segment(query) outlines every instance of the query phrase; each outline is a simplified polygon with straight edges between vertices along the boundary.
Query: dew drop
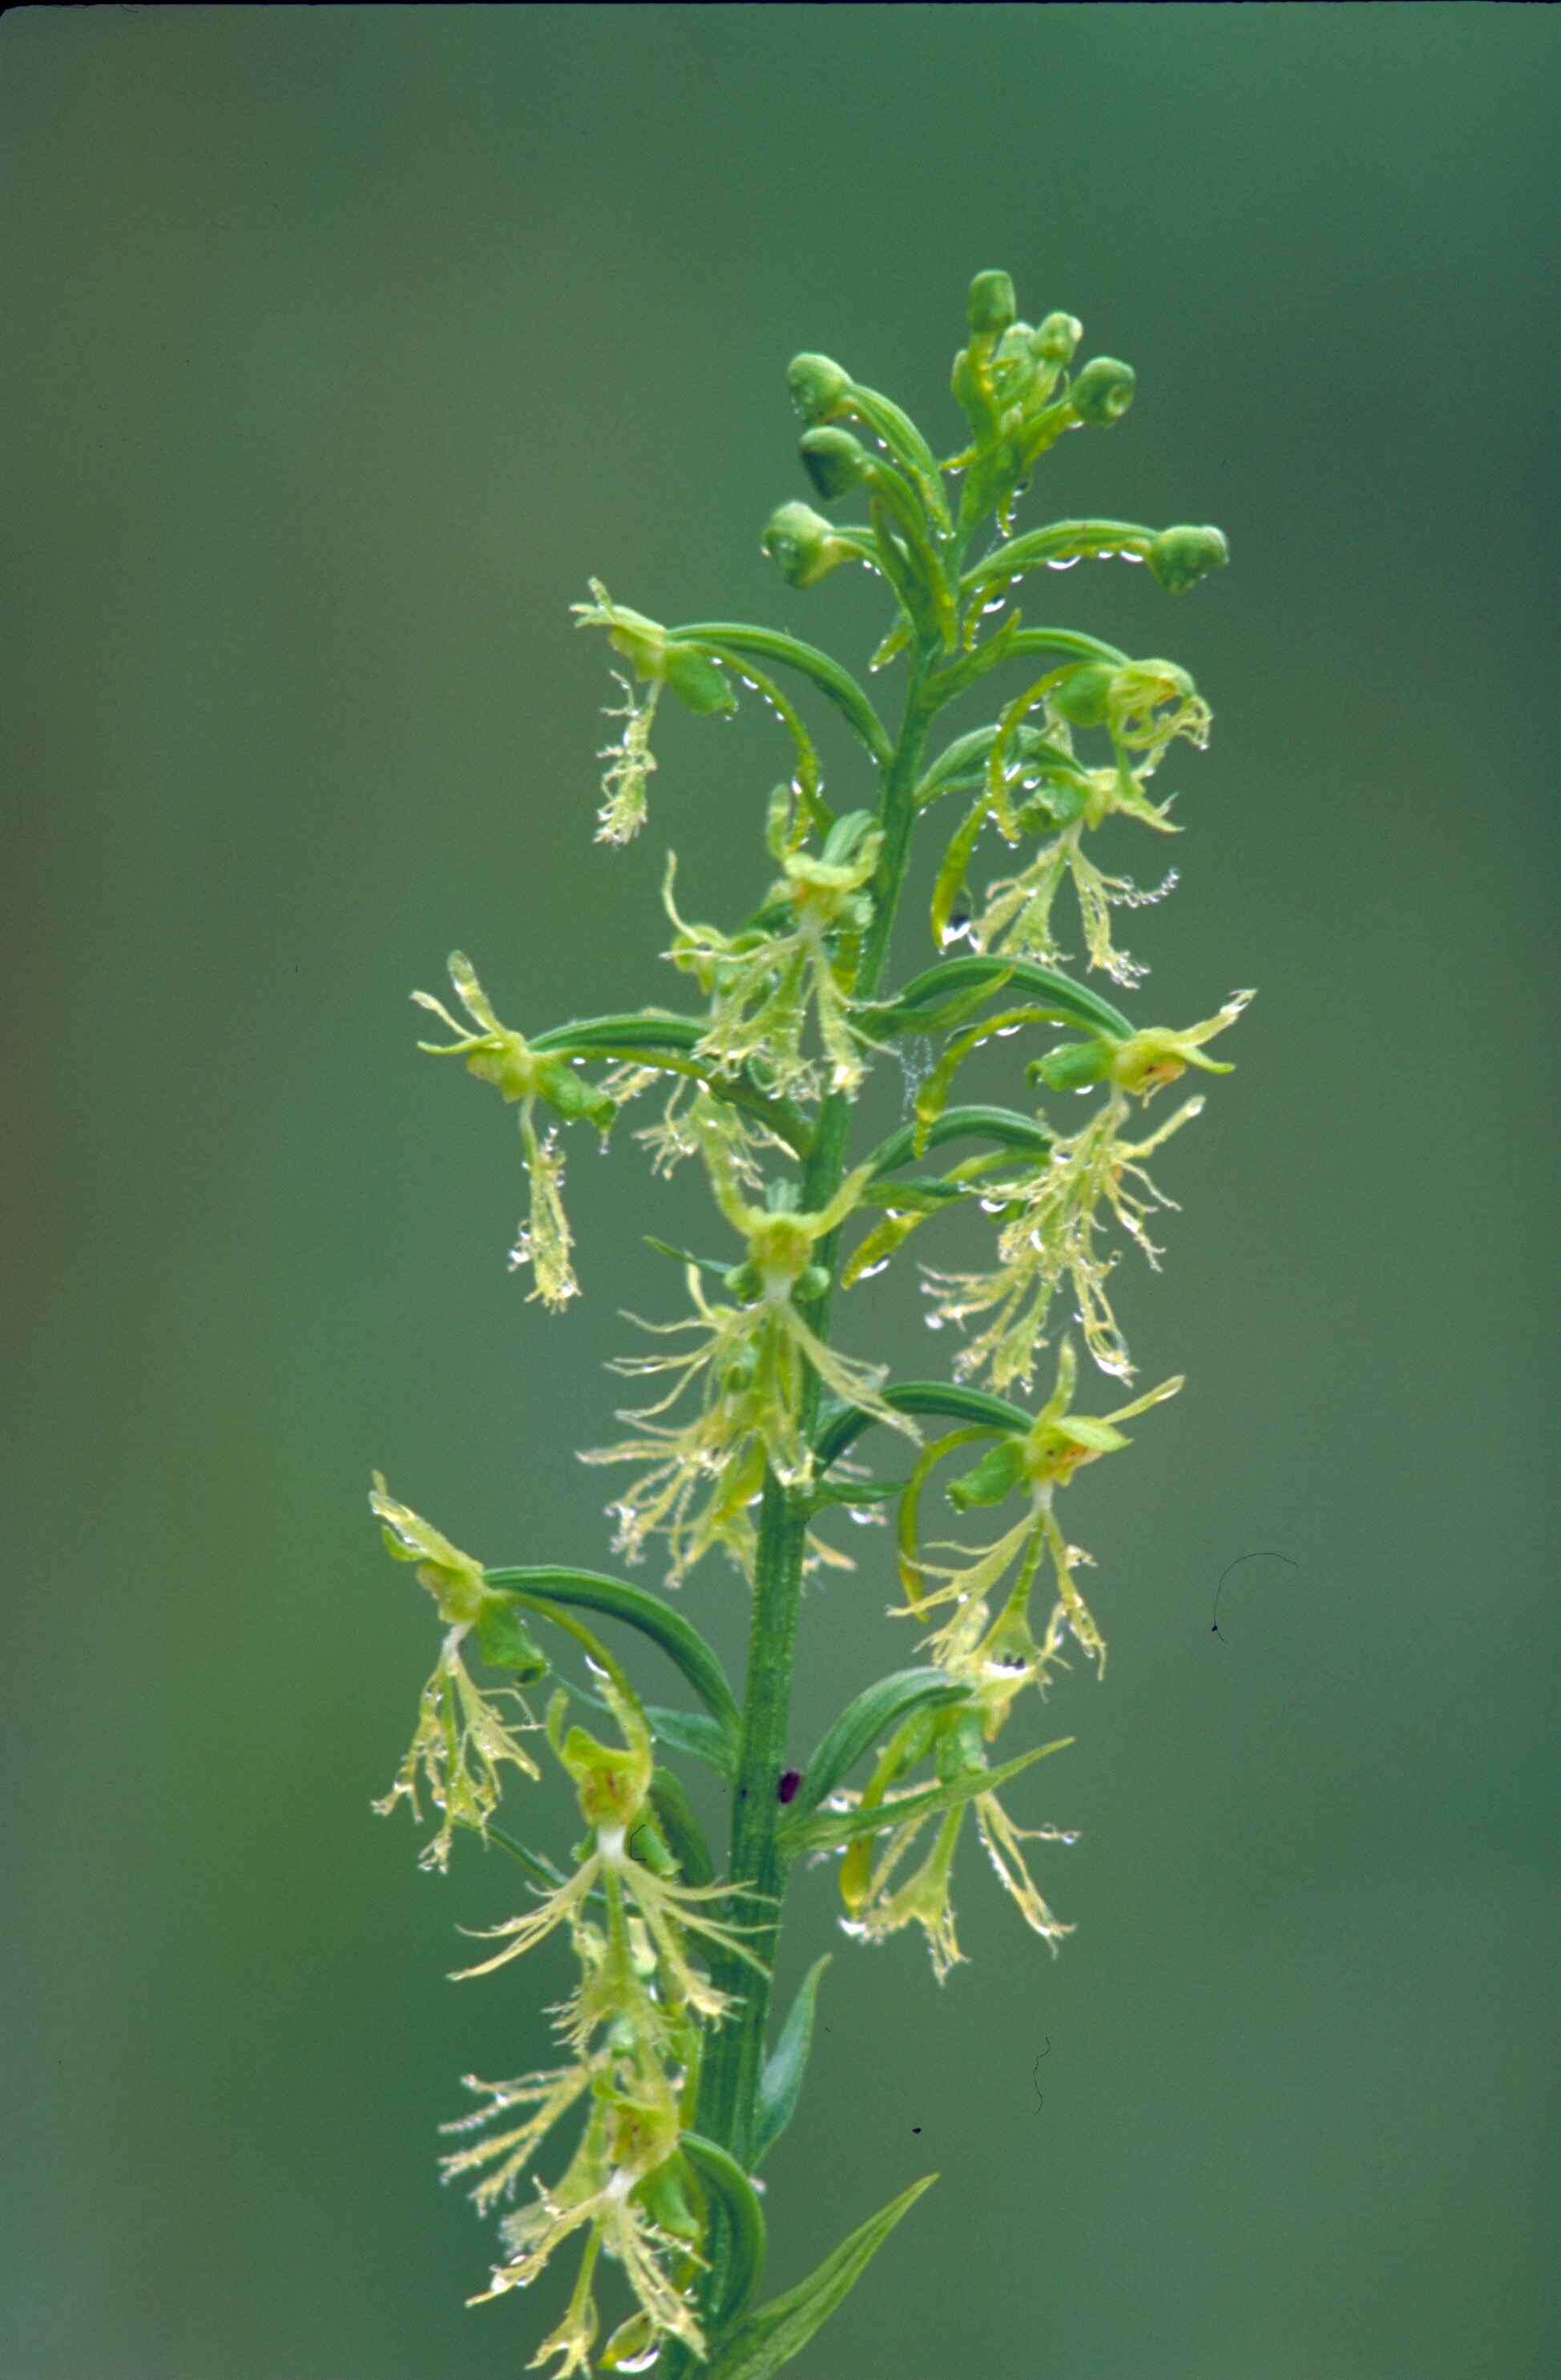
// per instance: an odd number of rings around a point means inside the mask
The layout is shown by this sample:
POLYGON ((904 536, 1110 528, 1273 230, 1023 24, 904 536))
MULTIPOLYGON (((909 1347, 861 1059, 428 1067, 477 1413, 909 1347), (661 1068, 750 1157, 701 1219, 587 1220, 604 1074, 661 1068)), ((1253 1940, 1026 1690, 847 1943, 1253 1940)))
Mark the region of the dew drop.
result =
POLYGON ((862 1269, 856 1276, 857 1281, 870 1280, 887 1269, 890 1259, 886 1257, 862 1269))
POLYGON ((1011 1038, 1023 1029, 1019 1023, 1008 1026, 996 1028, 996 1038, 1011 1038))
POLYGON ((1047 560, 1047 566, 1054 571, 1064 571, 1074 567, 1079 558, 1077 555, 1065 558, 1052 558, 1047 560))
POLYGON ((1132 551, 1123 550, 1119 557, 1131 564, 1139 565, 1144 563, 1146 557, 1143 554, 1132 551))

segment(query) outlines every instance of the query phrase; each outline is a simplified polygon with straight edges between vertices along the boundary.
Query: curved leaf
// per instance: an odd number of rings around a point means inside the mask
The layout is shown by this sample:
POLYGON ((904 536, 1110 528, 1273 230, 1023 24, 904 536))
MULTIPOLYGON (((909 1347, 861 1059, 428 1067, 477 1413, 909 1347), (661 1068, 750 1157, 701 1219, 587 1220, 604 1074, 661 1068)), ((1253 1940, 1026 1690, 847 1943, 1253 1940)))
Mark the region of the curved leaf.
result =
POLYGON ((727 2151, 696 2132, 684 2132, 678 2146, 706 2187, 719 2201, 727 2218, 728 2256, 720 2297, 709 2310, 712 2327, 718 2331, 742 2314, 762 2277, 767 2248, 766 2227, 760 2202, 746 2174, 727 2151))
POLYGON ((672 640, 686 639, 738 656, 746 654, 793 668, 807 678, 840 710, 878 764, 886 767, 892 757, 893 746, 869 698, 848 672, 824 652, 786 634, 744 624, 708 622, 683 625, 668 632, 672 640))
MULTIPOLYGON (((889 1385, 879 1392, 884 1402, 910 1415, 929 1415, 1004 1430, 1028 1431, 1035 1416, 1004 1399, 947 1382, 901 1382, 889 1385)), ((863 1409, 836 1403, 828 1408, 814 1444, 820 1468, 827 1468, 873 1424, 875 1416, 863 1409)))
POLYGON ((787 1824, 800 1823, 824 1801, 865 1753, 889 1734, 902 1718, 914 1709, 939 1707, 969 1699, 972 1688, 935 1667, 907 1669, 879 1680, 854 1697, 833 1723, 803 1769, 803 1780, 787 1824))
MULTIPOLYGON (((961 1427, 924 1448, 914 1467, 902 1497, 897 1523, 900 1575, 911 1609, 919 1612, 923 1607, 921 1567, 915 1555, 919 1540, 921 1494, 933 1469, 957 1448, 994 1435, 994 1426, 988 1422, 961 1427)), ((1018 1433, 1007 1432, 997 1437, 998 1445, 1014 1445, 1018 1433)))
POLYGON ((851 1811, 814 1813, 799 1827, 782 1824, 777 1838, 787 1858, 807 1852, 842 1848, 862 1837, 959 1806, 978 1793, 994 1791, 1039 1759, 1071 1744, 1075 1739, 1068 1738, 1043 1744, 992 1769, 984 1769, 870 1806, 851 1811))
POLYGON ((964 600, 990 582, 1005 581, 1054 558, 1100 552, 1136 552, 1142 560, 1157 533, 1138 524, 1092 518, 1059 520, 1013 539, 985 557, 961 578, 961 596, 964 600))
POLYGON ((944 1003, 952 995, 1002 987, 1028 993, 1040 1005, 1065 1020, 1116 1038, 1131 1038, 1133 1028, 1130 1021, 1098 994, 1035 961, 974 954, 942 960, 906 985, 892 1002, 863 1010, 863 1026, 872 1033, 927 1030, 925 1013, 944 1003))
POLYGON ((1130 666, 1130 657, 1121 649, 1082 632, 1049 628, 1024 630, 1014 638, 1010 650, 1015 656, 1053 651, 1085 660, 1107 662, 1118 667, 1130 666))
POLYGON ((938 710, 958 697, 1020 649, 1021 613, 1012 611, 985 644, 978 644, 938 673, 928 681, 925 698, 931 709, 938 710))
MULTIPOLYGON (((920 780, 914 800, 918 810, 948 792, 961 790, 974 794, 985 781, 985 762, 998 728, 990 723, 956 738, 942 752, 920 780)), ((1077 773, 1081 765, 1059 745, 1048 740, 1040 730, 1026 724, 1018 729, 1010 741, 1010 748, 1021 760, 1035 761, 1070 774, 1077 773)))
MULTIPOLYGON (((967 1104, 945 1110, 929 1126, 925 1136, 925 1148, 929 1151, 948 1140, 967 1136, 987 1138, 1001 1147, 1027 1153, 1046 1154, 1057 1136, 1044 1124, 1011 1109, 995 1105, 967 1104)), ((918 1128, 908 1123, 882 1142, 868 1159, 873 1181, 913 1156, 918 1128)))
POLYGON ((959 938, 949 934, 950 922, 966 880, 974 847, 991 814, 991 800, 984 782, 977 796, 949 842, 935 881, 929 915, 933 946, 942 948, 948 940, 959 938))
POLYGON ((758 2087, 752 2163, 755 2171, 791 2120, 798 2100, 810 2050, 817 1991, 822 1973, 833 1954, 825 1952, 806 1972, 771 2052, 764 2064, 758 2087))
MULTIPOLYGON (((497 1845, 519 1864, 531 1882, 549 1893, 562 1889, 569 1879, 544 1856, 532 1852, 490 1819, 485 1828, 473 1830, 479 1832, 484 1840, 497 1845)), ((585 1901, 593 1905, 605 1903, 605 1895, 593 1888, 584 1896, 585 1901)))
POLYGON ((701 1081, 715 1095, 755 1114, 800 1156, 805 1158, 812 1147, 812 1126, 791 1101, 768 1096, 746 1075, 731 1078, 715 1075, 693 1054, 708 1028, 703 1021, 673 1013, 650 1010, 572 1022, 531 1038, 527 1046, 534 1051, 661 1065, 665 1071, 682 1074, 701 1081))
POLYGON ((748 2314, 720 2348, 704 2380, 768 2380, 798 2354, 846 2295, 879 2246, 921 2194, 938 2178, 935 2172, 919 2180, 855 2230, 795 2287, 748 2314))
POLYGON ((570 1022, 528 1038, 528 1047, 534 1050, 586 1055, 611 1056, 653 1053, 658 1050, 691 1051, 707 1029, 701 1020, 675 1013, 646 1010, 570 1022))
POLYGON ((644 1590, 607 1576, 566 1567, 543 1566, 487 1570, 483 1576, 490 1586, 514 1588, 545 1600, 597 1610, 636 1628, 665 1651, 734 1742, 740 1724, 740 1710, 715 1651, 684 1616, 644 1590))

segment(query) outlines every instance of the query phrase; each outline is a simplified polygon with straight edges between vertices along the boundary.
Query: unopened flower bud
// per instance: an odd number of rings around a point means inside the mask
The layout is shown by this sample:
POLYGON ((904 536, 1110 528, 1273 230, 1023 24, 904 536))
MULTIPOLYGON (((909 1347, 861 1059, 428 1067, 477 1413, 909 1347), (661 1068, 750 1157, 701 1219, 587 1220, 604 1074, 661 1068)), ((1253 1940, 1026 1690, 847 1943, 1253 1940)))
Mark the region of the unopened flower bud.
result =
POLYGON ((1088 1042, 1067 1042, 1050 1050, 1025 1069, 1030 1078, 1054 1090, 1086 1089, 1111 1073, 1119 1045, 1116 1042, 1103 1038, 1088 1042))
POLYGON ((828 520, 803 502, 792 502, 776 508, 763 533, 760 544, 788 584, 799 588, 811 587, 852 556, 853 548, 836 535, 828 520))
POLYGON ((847 431, 826 427, 808 430, 799 443, 802 459, 817 492, 823 501, 834 501, 863 480, 869 458, 860 441, 847 431))
POLYGON ((1023 1469, 1021 1439, 1008 1435, 988 1450, 971 1471, 948 1484, 946 1491, 949 1501, 960 1512, 1000 1502, 1019 1482, 1023 1469))
POLYGON ((1124 414, 1132 402, 1136 375, 1130 365, 1109 357, 1096 357, 1084 366, 1067 392, 1068 403, 1080 420, 1094 426, 1107 426, 1124 414))
POLYGON ((1108 662, 1087 662, 1070 672, 1049 691, 1050 707, 1074 726, 1095 726, 1106 723, 1109 694, 1119 671, 1108 662))
POLYGON ((1160 586, 1171 592, 1183 591, 1228 561, 1228 543, 1220 529, 1211 526, 1177 526, 1163 530, 1151 543, 1146 557, 1151 573, 1160 586))
POLYGON ((828 421, 839 408, 853 386, 850 375, 831 358, 818 354, 804 353, 793 358, 787 370, 788 388, 797 415, 811 425, 828 421))
POLYGON ((1062 367, 1070 362, 1083 335, 1083 326, 1079 320, 1064 312, 1054 312, 1047 317, 1034 333, 1031 339, 1032 351, 1038 360, 1062 367))
POLYGON ((1011 277, 1005 271, 990 270, 978 273, 971 283, 967 303, 967 321, 972 334, 994 337, 1001 334, 1014 322, 1017 310, 1015 291, 1011 277))
POLYGON ((970 1709, 958 1709, 950 1714, 939 1732, 935 1761, 940 1782, 949 1783, 986 1769, 988 1764, 983 1742, 980 1713, 970 1709))
POLYGON ((733 710, 736 706, 736 696, 725 674, 714 661, 695 650, 669 640, 664 652, 664 673, 666 683, 690 710, 700 715, 733 710))

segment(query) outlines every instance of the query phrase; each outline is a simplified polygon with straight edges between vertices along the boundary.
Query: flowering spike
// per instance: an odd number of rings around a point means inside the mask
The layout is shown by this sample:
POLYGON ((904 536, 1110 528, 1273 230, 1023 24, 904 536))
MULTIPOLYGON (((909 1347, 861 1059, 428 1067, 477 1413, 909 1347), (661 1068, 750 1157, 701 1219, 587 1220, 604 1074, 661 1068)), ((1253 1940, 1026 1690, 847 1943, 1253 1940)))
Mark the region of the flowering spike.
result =
POLYGON ((444 1036, 418 1047, 458 1062, 515 1110, 530 1200, 511 1257, 552 1310, 576 1296, 561 1131, 582 1120, 605 1138, 622 1108, 659 1084, 661 1113, 632 1136, 656 1183, 694 1157, 716 1236, 635 1215, 631 1234, 683 1264, 687 1305, 608 1368, 645 1401, 616 1412, 622 1436, 580 1459, 629 1471, 609 1509, 628 1563, 659 1539, 673 1589, 716 1548, 754 1587, 745 1706, 739 1714, 703 1639, 640 1588, 572 1566, 488 1571, 374 1479, 370 1503, 395 1559, 415 1564, 442 1631, 408 1750, 381 1811, 430 1793, 436 1820, 421 1862, 443 1868, 458 1826, 507 1851, 529 1880, 516 1913, 480 1929, 463 1979, 491 1975, 546 1942, 570 1949, 572 1981, 550 2007, 557 2060, 505 2082, 466 2082, 477 2107, 449 2122, 441 2167, 500 2228, 486 2303, 526 2288, 567 2250, 566 2304, 530 2358, 563 2380, 668 2364, 769 2376, 798 2352, 925 2182, 857 2228, 804 2282, 753 2308, 765 2233, 753 2173, 797 2097, 812 1988, 765 2058, 781 1884, 795 1867, 837 1855, 844 1926, 863 1942, 918 1933, 940 1985, 959 1963, 956 1864, 971 1830, 1027 1928, 1053 1952, 1068 1933, 1031 1846, 1074 1839, 1009 1810, 1007 1788, 1068 1737, 988 1758, 1030 1687, 1044 1700, 1083 1656, 1104 1673, 1107 1644, 1079 1585, 1093 1558, 1065 1534, 1060 1500, 1083 1467, 1130 1450, 1128 1424, 1182 1389, 1180 1374, 1137 1393, 1112 1279, 1128 1241, 1156 1266, 1150 1157, 1203 1106, 1194 1097, 1149 1132, 1136 1111, 1187 1070, 1230 1072, 1208 1049, 1252 995, 1189 1027, 1143 1026, 1054 968, 1066 891, 1090 968, 1131 990, 1148 970, 1116 942, 1117 912, 1158 903, 1177 875, 1139 884, 1094 839, 1119 821, 1164 836, 1180 832, 1151 783, 1176 741, 1204 747, 1212 715, 1187 669, 1066 628, 1025 627, 1010 599, 1024 574, 1119 554, 1180 592, 1226 562, 1219 531, 1078 516, 1014 534, 1018 505, 1042 456, 1068 432, 1119 420, 1134 396, 1132 367, 1105 356, 1077 365, 1083 325, 1061 310, 1023 321, 1010 274, 987 268, 971 281, 951 386, 970 427, 965 448, 943 466, 908 413, 822 354, 798 354, 788 376, 815 497, 857 493, 865 520, 834 524, 805 502, 775 509, 762 545, 793 589, 863 565, 894 606, 868 669, 907 662, 902 731, 892 735, 852 673, 790 633, 716 619, 674 627, 615 601, 598 578, 574 616, 608 638, 623 706, 610 709, 595 839, 618 848, 643 832, 665 692, 698 715, 733 710, 741 686, 787 736, 784 776, 757 805, 758 904, 731 928, 681 915, 672 854, 661 888, 682 1006, 589 1016, 530 1038, 502 1020, 467 956, 450 957, 451 1002, 414 992, 444 1036), (898 1577, 920 1662, 859 1693, 812 1755, 785 1738, 793 1645, 806 1576, 853 1566, 814 1524, 883 1520, 897 1501, 898 1577), (953 1382, 889 1379, 886 1364, 833 1343, 833 1290, 883 1270, 906 1237, 975 1201, 996 1245, 967 1272, 924 1270, 929 1330, 954 1329, 953 1382), (523 1738, 539 1730, 572 1786, 582 1834, 565 1859, 544 1858, 497 1827, 502 1787, 541 1771, 523 1738), (925 869, 938 964, 895 992, 888 972, 917 820, 947 794, 954 830, 925 869), (1092 1103, 1079 1126, 955 1098, 966 1061, 1023 1034, 1023 1082, 1092 1103), (817 694, 841 712, 877 772, 868 808, 832 811, 805 703, 817 694), (699 1710, 653 1705, 573 1606, 648 1636, 698 1690, 699 1710), (717 1867, 674 1763, 700 1759, 733 1791, 731 1876, 717 1867), (850 1135, 871 1060, 895 1056, 897 1123, 860 1163, 850 1135), (981 724, 947 740, 938 714, 1011 661, 1025 665, 981 724), (567 1635, 585 1682, 555 1678, 541 1727, 517 1694, 549 1670, 535 1626, 567 1635), (626 2281, 633 2305, 601 2347, 598 2286, 604 2258, 626 2281), (881 1427, 871 1451, 913 1442, 898 1479, 852 1459, 856 1437, 881 1427), (944 1539, 923 1528, 935 1470, 962 1534, 944 1539), (1084 1354, 1125 1401, 1099 1413, 1079 1378, 1084 1354), (976 1151, 935 1174, 918 1170, 936 1147, 963 1136, 976 1151), (1002 839, 1004 875, 981 880, 986 830, 1002 839), (1031 1402, 1048 1344, 1051 1386, 1031 1402))

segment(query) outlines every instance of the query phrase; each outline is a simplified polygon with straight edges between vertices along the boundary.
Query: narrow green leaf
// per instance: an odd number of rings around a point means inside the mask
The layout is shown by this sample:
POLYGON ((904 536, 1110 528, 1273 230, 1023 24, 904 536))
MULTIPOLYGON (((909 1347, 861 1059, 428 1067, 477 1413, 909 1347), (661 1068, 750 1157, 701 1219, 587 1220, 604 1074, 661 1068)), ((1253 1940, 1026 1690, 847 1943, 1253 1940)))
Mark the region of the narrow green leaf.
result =
MULTIPOLYGON (((956 739, 941 753, 920 782, 914 799, 918 810, 948 793, 961 790, 974 794, 985 781, 985 763, 998 728, 990 723, 956 739)), ((1017 729, 1010 741, 1010 749, 1018 759, 1071 776, 1081 773, 1080 764, 1059 746, 1048 740, 1040 730, 1026 724, 1017 729)))
POLYGON ((1014 539, 991 552, 961 577, 961 596, 965 600, 989 582, 1005 581, 1059 556, 1100 552, 1136 552, 1142 560, 1157 533, 1137 524, 1097 519, 1071 519, 1054 522, 1014 539))
POLYGON ((667 1653, 735 1743, 741 1712, 715 1652, 686 1619, 649 1593, 607 1576, 566 1567, 542 1566, 488 1570, 483 1576, 490 1586, 514 1588, 546 1600, 596 1610, 635 1626, 667 1653))
MULTIPOLYGON (((995 1435, 992 1424, 981 1423, 962 1427, 923 1447, 908 1480, 896 1522, 901 1581, 912 1610, 921 1608, 925 1589, 917 1553, 920 1538, 920 1502, 926 1482, 934 1469, 958 1448, 995 1435)), ((999 1435, 998 1444, 1017 1444, 1017 1433, 1009 1432, 999 1435)))
POLYGON ((1072 1743, 1073 1738, 1055 1740, 989 1770, 982 1770, 871 1806, 846 1812, 817 1812, 797 1828, 784 1822, 778 1830, 778 1840, 788 1859, 807 1852, 842 1848, 861 1837, 958 1806, 978 1793, 995 1791, 1039 1759, 1072 1743))
POLYGON ((845 402, 845 409, 854 412, 881 439, 918 485, 930 513, 945 528, 950 526, 947 497, 935 458, 921 431, 898 404, 876 391, 853 382, 845 402))
POLYGON ((708 622, 685 625, 668 632, 672 638, 685 638, 737 657, 745 654, 789 667, 810 679, 819 691, 840 710, 879 765, 887 767, 895 748, 870 700, 849 673, 824 652, 783 633, 742 624, 708 622))
POLYGON ((683 1262, 712 1272, 723 1278, 732 1269, 729 1261, 703 1257, 653 1235, 643 1234, 645 1244, 655 1251, 683 1262))
POLYGON ((535 1051, 564 1051, 584 1056, 653 1055, 658 1050, 690 1052, 707 1029, 700 1020, 673 1013, 647 1010, 574 1021, 529 1038, 528 1046, 535 1051))
POLYGON ((805 1158, 812 1147, 812 1126, 791 1101, 768 1096, 746 1073, 733 1079, 719 1075, 694 1054, 708 1027, 702 1021, 669 1012, 649 1011, 575 1021, 531 1038, 528 1046, 535 1051, 656 1065, 703 1082, 713 1094, 754 1114, 799 1155, 805 1158))
POLYGON ((708 2190, 718 2199, 727 2218, 729 2255, 720 2300, 709 2311, 712 2330, 720 2332, 742 2314, 761 2280, 767 2250, 766 2226, 760 2202, 746 2174, 727 2151, 696 2132, 684 2132, 678 2144, 708 2190))
POLYGON ((721 2346, 704 2380, 768 2380, 798 2354, 842 2300, 897 2223, 938 2177, 936 2173, 923 2177, 855 2230, 795 2287, 748 2314, 721 2346))
POLYGON ((947 1000, 952 994, 986 988, 1010 988, 1031 996, 1035 1003, 1066 1021, 1126 1039, 1134 1032, 1131 1022, 1098 994, 1035 961, 974 954, 942 960, 907 984, 892 1002, 863 1011, 863 1027, 874 1035, 901 1029, 926 1030, 924 1013, 947 1000))
MULTIPOLYGON (((1012 1402, 984 1392, 944 1382, 899 1382, 879 1391, 884 1401, 906 1415, 942 1416, 958 1422, 989 1426, 999 1429, 1028 1431, 1035 1417, 1012 1402)), ((826 1411, 815 1445, 820 1469, 826 1469, 874 1424, 875 1415, 858 1407, 834 1403, 826 1411)))
POLYGON ((752 2163, 755 2171, 789 2123, 796 2107, 809 2056, 818 1985, 823 1973, 833 1954, 825 1952, 807 1971, 779 2034, 774 2049, 765 2061, 758 2087, 752 2163))
MULTIPOLYGON (((956 1172, 949 1176, 920 1179, 882 1178, 863 1186, 861 1204, 911 1210, 929 1216, 970 1195, 971 1184, 956 1172)), ((985 1168, 1001 1160, 994 1155, 971 1160, 973 1166, 985 1168)))
POLYGON ((737 1740, 732 1730, 705 1712, 685 1712, 664 1706, 646 1705, 646 1715, 658 1740, 683 1755, 698 1759, 728 1781, 734 1780, 737 1771, 737 1740))
POLYGON ((928 681, 925 699, 931 709, 939 709, 964 692, 1019 649, 1021 615, 1016 612, 1010 613, 985 644, 979 644, 936 674, 928 681))
POLYGON ((933 1070, 917 1089, 914 1101, 915 1131, 914 1146, 916 1156, 924 1156, 931 1128, 942 1112, 959 1069, 966 1057, 998 1033, 1025 1024, 1046 1022, 1047 1010, 1026 1004, 987 1012, 986 1015, 946 1044, 933 1070))
MULTIPOLYGON (((991 1105, 967 1104, 945 1110, 927 1130, 925 1148, 929 1151, 946 1141, 962 1137, 986 1137, 1007 1148, 1037 1155, 1047 1154, 1056 1137, 1046 1125, 1011 1109, 991 1105)), ((917 1127, 908 1123, 882 1142, 867 1160, 872 1166, 874 1182, 913 1156, 917 1127)))
POLYGON ((1082 632, 1048 628, 1029 629, 1015 637, 1010 650, 1010 657, 1026 656, 1034 653, 1055 652, 1087 660, 1106 661, 1119 667, 1128 666, 1131 659, 1121 649, 1082 632))
POLYGON ((653 1771, 648 1798, 684 1878, 690 1885, 702 1886, 714 1880, 716 1869, 708 1846, 696 1817, 681 1779, 671 1770, 659 1765, 653 1771))
MULTIPOLYGON (((472 1828, 486 1841, 496 1845, 521 1866, 530 1881, 551 1894, 566 1886, 568 1877, 542 1855, 532 1852, 506 1831, 490 1820, 485 1829, 472 1828)), ((605 1894, 594 1887, 586 1893, 583 1905, 605 1906, 605 1894)))
POLYGON ((827 1482, 810 1492, 806 1500, 809 1516, 817 1512, 838 1506, 863 1506, 891 1500, 903 1490, 905 1481, 843 1480, 839 1482, 827 1482))
POLYGON ((931 933, 935 947, 943 947, 949 923, 967 875, 972 855, 990 810, 989 795, 984 783, 975 800, 949 842, 935 881, 930 910, 931 933))
POLYGON ((841 1711, 803 1768, 803 1780, 786 1825, 798 1824, 817 1808, 865 1753, 891 1732, 900 1720, 914 1709, 939 1707, 970 1699, 971 1687, 934 1667, 916 1667, 890 1674, 865 1689, 841 1711))

